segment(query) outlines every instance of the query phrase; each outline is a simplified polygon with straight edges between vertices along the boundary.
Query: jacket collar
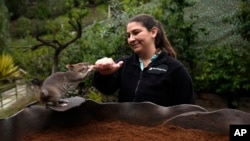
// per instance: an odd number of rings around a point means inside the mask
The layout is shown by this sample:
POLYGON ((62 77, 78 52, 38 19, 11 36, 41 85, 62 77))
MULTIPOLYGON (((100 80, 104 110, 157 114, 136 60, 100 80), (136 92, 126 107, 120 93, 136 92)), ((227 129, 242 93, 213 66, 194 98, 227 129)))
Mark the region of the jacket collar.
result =
MULTIPOLYGON (((170 57, 168 53, 164 51, 161 51, 155 61, 151 62, 149 66, 161 64, 167 61, 169 58, 170 57)), ((129 58, 130 61, 128 61, 132 63, 132 64, 137 66, 140 67, 139 64, 139 57, 138 55, 134 53, 135 54, 132 54, 129 58)))

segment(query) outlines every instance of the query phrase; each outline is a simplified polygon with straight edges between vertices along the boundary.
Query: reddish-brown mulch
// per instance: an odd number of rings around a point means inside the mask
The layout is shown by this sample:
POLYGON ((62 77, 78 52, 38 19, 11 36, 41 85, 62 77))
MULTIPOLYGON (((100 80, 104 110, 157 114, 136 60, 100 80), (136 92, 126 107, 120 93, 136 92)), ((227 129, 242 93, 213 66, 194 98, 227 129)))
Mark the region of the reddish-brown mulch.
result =
POLYGON ((180 127, 172 126, 161 126, 149 127, 127 124, 129 123, 118 121, 94 121, 87 124, 82 124, 72 127, 52 127, 42 132, 37 133, 30 135, 25 136, 21 141, 139 141, 137 140, 146 141, 229 141, 229 136, 216 133, 212 132, 208 132, 200 130, 194 129, 185 129, 180 127))

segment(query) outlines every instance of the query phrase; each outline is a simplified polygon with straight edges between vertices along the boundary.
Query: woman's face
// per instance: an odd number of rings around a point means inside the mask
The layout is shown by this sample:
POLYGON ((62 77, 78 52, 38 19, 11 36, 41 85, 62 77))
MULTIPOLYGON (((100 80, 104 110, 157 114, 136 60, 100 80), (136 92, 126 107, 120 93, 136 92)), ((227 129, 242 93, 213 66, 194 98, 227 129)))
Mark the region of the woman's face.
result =
POLYGON ((142 53, 153 48, 155 49, 155 47, 154 40, 157 32, 157 28, 152 28, 151 32, 150 30, 149 32, 141 23, 137 22, 131 22, 127 24, 127 39, 128 43, 135 53, 142 53))

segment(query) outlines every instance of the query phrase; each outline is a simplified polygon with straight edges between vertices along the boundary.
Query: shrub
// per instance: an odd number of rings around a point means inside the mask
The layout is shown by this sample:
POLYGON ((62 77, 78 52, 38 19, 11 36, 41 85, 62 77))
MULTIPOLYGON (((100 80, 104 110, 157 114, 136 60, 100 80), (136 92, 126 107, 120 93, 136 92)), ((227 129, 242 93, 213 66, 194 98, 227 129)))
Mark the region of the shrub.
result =
POLYGON ((249 78, 250 78, 249 70, 250 60, 248 56, 250 55, 249 53, 250 52, 245 49, 238 46, 234 46, 224 45, 226 46, 221 46, 209 47, 203 52, 207 55, 206 56, 200 65, 201 65, 202 69, 202 73, 196 77, 197 85, 198 83, 198 88, 203 91, 206 90, 213 91, 219 94, 230 93, 237 93, 240 91, 249 91, 250 89, 250 82, 249 78))
POLYGON ((236 13, 236 17, 234 21, 235 25, 237 26, 237 30, 238 32, 242 37, 244 39, 250 42, 250 31, 249 33, 250 29, 250 0, 241 0, 241 4, 240 2, 238 9, 236 13))
POLYGON ((31 33, 33 29, 32 30, 33 26, 31 25, 33 25, 31 20, 27 18, 23 17, 20 17, 16 22, 12 23, 12 27, 10 32, 11 32, 12 37, 17 38, 23 38, 29 35, 31 34, 29 33, 31 33))

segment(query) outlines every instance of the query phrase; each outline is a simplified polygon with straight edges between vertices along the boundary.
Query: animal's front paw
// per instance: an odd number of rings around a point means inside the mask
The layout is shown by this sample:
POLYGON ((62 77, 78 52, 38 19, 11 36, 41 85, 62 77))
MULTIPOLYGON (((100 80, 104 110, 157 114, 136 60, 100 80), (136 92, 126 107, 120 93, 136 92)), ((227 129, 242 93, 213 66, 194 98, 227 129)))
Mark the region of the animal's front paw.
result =
POLYGON ((95 70, 95 66, 93 65, 89 65, 88 67, 88 71, 94 71, 95 70))

